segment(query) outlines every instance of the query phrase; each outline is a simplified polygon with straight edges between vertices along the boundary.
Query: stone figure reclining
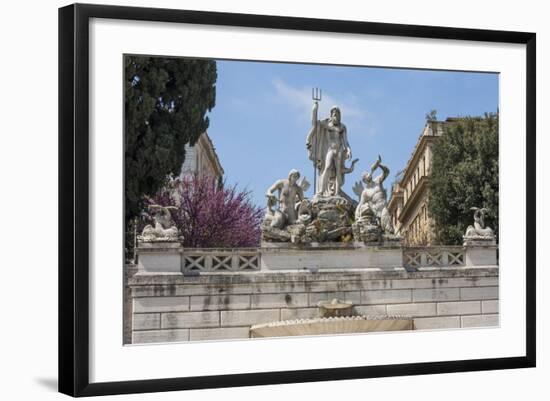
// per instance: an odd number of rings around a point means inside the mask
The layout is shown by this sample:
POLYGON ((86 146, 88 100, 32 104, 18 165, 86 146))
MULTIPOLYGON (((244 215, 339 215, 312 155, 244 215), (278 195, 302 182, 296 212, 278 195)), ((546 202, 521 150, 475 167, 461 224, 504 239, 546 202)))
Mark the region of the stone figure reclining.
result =
POLYGON ((353 188, 354 192, 358 195, 360 200, 355 212, 355 219, 359 222, 366 220, 370 220, 374 216, 378 224, 385 233, 393 233, 393 227, 391 223, 391 218, 387 208, 387 193, 383 183, 389 174, 389 170, 382 162, 381 156, 379 154, 377 161, 371 166, 371 170, 363 173, 362 180, 365 186, 360 182, 356 182, 353 188), (373 179, 373 174, 379 167, 383 172, 378 176, 373 179))
POLYGON ((295 224, 298 220, 298 209, 302 201, 304 201, 304 192, 308 190, 310 185, 305 176, 299 183, 300 174, 298 170, 292 169, 289 173, 288 178, 278 180, 268 189, 266 194, 267 200, 267 211, 264 219, 264 223, 269 223, 270 227, 275 228, 282 229, 288 225, 295 224))

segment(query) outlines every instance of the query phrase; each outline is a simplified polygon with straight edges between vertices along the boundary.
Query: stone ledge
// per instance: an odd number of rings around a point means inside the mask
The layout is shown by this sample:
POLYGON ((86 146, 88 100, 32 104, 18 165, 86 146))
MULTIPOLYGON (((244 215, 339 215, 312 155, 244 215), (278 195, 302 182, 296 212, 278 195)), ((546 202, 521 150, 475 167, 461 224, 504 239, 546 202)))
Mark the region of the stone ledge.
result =
POLYGON ((141 253, 142 252, 178 252, 183 249, 181 244, 177 241, 151 241, 147 242, 139 242, 138 244, 137 251, 141 253))
POLYGON ((403 254, 400 247, 354 247, 356 246, 336 247, 332 244, 328 247, 320 247, 294 248, 290 247, 274 248, 263 248, 261 251, 261 271, 283 270, 287 271, 306 270, 316 271, 320 269, 347 269, 354 268, 358 269, 373 268, 384 270, 405 270, 402 266, 403 262, 403 254))
POLYGON ((272 252, 285 251, 289 250, 298 252, 303 251, 307 252, 321 250, 331 250, 340 251, 344 250, 348 251, 353 250, 361 250, 365 251, 370 250, 378 250, 403 249, 402 245, 397 241, 390 241, 386 244, 369 244, 367 245, 361 242, 349 241, 351 242, 334 242, 316 243, 318 242, 294 244, 287 242, 267 242, 263 241, 261 247, 256 249, 262 252, 272 252))
POLYGON ((420 269, 415 271, 397 270, 356 269, 326 270, 315 272, 292 271, 278 272, 229 272, 221 274, 215 273, 202 273, 197 276, 187 276, 181 273, 156 273, 138 272, 128 279, 128 286, 154 285, 221 284, 219 285, 289 282, 349 281, 368 280, 378 280, 432 278, 436 279, 478 277, 498 277, 499 273, 498 267, 469 268, 465 267, 454 267, 456 268, 420 269))

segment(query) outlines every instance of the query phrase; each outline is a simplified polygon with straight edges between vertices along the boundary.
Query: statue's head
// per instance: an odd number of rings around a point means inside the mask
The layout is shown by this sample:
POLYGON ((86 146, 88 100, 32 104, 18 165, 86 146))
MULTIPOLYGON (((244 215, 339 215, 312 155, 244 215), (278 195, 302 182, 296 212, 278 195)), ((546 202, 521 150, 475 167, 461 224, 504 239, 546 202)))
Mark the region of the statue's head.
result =
POLYGON ((369 184, 372 183, 372 174, 370 172, 366 171, 362 174, 362 179, 365 184, 369 184))
POLYGON ((330 111, 330 118, 333 123, 338 124, 340 123, 341 119, 341 112, 339 107, 337 106, 333 106, 330 111))
POLYGON ((288 179, 290 184, 292 185, 296 184, 296 183, 300 177, 300 174, 298 170, 294 169, 293 169, 289 172, 288 179))

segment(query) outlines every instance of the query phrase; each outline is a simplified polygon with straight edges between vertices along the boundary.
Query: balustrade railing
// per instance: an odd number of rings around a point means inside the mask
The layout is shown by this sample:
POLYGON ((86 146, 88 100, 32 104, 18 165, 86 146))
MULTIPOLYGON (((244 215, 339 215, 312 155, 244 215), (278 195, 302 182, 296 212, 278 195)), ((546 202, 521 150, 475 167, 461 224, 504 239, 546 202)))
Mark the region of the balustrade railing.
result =
POLYGON ((466 249, 461 246, 432 246, 428 247, 407 247, 403 248, 403 265, 406 267, 443 267, 464 266, 465 264, 466 249))
MULTIPOLYGON (((217 248, 210 248, 144 247, 138 249, 140 271, 197 272, 250 272, 273 269, 264 263, 268 257, 273 258, 277 253, 268 252, 262 248, 235 248, 231 249, 217 248)), ((497 266, 496 246, 439 246, 404 247, 400 250, 387 250, 387 252, 396 252, 386 257, 394 261, 401 260, 401 265, 406 268, 478 267, 497 266)), ((343 252, 341 257, 330 253, 332 258, 329 264, 344 268, 356 268, 358 264, 363 267, 360 260, 361 254, 358 249, 368 252, 366 248, 351 248, 351 251, 344 248, 339 248, 334 250, 312 249, 311 252, 343 252), (345 257, 351 257, 348 267, 345 257), (348 254, 355 252, 352 256, 348 254)), ((294 260, 291 255, 282 254, 282 264, 286 263, 286 258, 290 261, 294 260)), ((374 267, 368 264, 369 259, 366 255, 364 268, 374 267)), ((303 269, 304 263, 300 261, 295 268, 303 269)), ((289 266, 277 268, 294 269, 293 265, 289 262, 289 266)), ((304 259, 309 251, 305 250, 301 258, 304 259)), ((320 256, 312 254, 312 260, 320 256)))
POLYGON ((184 248, 182 254, 182 265, 183 271, 215 272, 232 271, 251 271, 260 270, 260 262, 261 258, 259 250, 255 248, 229 249, 212 249, 184 248))

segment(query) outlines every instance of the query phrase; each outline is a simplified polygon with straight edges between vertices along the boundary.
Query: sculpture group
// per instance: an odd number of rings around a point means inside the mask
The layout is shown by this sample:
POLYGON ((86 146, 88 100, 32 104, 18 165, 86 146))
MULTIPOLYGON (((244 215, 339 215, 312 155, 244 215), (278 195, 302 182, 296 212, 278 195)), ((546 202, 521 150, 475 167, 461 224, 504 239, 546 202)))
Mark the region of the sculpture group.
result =
MULTIPOLYGON (((266 192, 267 206, 261 229, 264 243, 274 242, 300 244, 306 244, 330 242, 347 242, 379 244, 401 240, 400 236, 395 234, 391 218, 387 208, 387 194, 384 183, 391 171, 384 165, 380 154, 368 171, 362 172, 361 179, 353 187, 357 200, 351 197, 343 191, 345 176, 353 171, 358 159, 353 160, 346 127, 342 122, 341 110, 336 106, 331 107, 329 118, 318 120, 318 110, 321 92, 315 89, 312 95, 314 101, 311 118, 312 125, 306 140, 306 148, 314 169, 314 195, 310 200, 304 196, 312 184, 296 169, 291 170, 286 178, 277 180, 266 192)), ((178 242, 181 238, 180 232, 176 227, 171 214, 178 207, 172 206, 149 205, 148 210, 153 223, 144 227, 142 233, 138 238, 138 242, 178 242)), ((488 209, 474 207, 474 225, 468 227, 464 236, 464 245, 493 242, 496 240, 493 230, 485 226, 484 219, 488 209)))
POLYGON ((331 108, 329 118, 318 120, 318 109, 321 93, 316 90, 313 94, 312 126, 306 140, 307 153, 314 166, 314 196, 309 200, 303 195, 310 188, 310 183, 295 169, 291 170, 287 178, 278 180, 267 190, 267 209, 262 226, 262 238, 264 242, 286 242, 297 243, 358 241, 367 243, 401 239, 395 235, 387 207, 387 193, 383 185, 389 174, 389 169, 383 164, 380 155, 369 171, 362 173, 362 182, 357 182, 352 189, 358 197, 358 202, 343 191, 345 176, 353 171, 358 159, 351 161, 352 153, 348 140, 346 127, 341 120, 341 110, 336 106, 331 108), (374 176, 376 170, 381 170, 381 174, 374 176))

